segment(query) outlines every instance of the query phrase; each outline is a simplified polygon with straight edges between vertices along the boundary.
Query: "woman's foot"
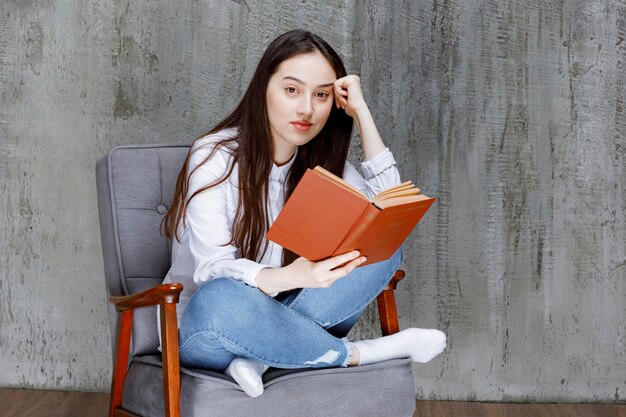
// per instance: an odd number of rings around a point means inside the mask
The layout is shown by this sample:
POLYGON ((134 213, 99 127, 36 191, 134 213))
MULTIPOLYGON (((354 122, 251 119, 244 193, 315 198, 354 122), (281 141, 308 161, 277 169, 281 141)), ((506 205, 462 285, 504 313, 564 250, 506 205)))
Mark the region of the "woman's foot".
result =
POLYGON ((231 361, 231 362, 224 372, 227 375, 233 378, 247 395, 251 397, 257 397, 263 393, 264 387, 263 389, 262 374, 270 367, 259 362, 249 359, 241 357, 237 357, 231 361))
POLYGON ((435 329, 429 329, 409 328, 395 334, 375 339, 353 342, 353 345, 358 349, 360 360, 355 365, 363 365, 380 362, 386 360, 400 358, 410 358, 415 362, 426 363, 441 353, 446 348, 446 337, 444 333, 435 329))

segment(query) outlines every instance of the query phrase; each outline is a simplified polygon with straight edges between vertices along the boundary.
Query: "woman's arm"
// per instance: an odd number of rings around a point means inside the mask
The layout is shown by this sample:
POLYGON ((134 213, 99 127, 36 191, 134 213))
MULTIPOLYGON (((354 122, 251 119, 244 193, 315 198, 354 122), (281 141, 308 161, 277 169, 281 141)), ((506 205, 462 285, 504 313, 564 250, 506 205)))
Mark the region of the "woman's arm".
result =
POLYGON ((314 288, 329 287, 338 279, 346 276, 359 265, 366 261, 365 257, 360 255, 358 251, 354 251, 348 253, 336 256, 322 261, 314 262, 310 261, 303 257, 299 257, 292 264, 279 268, 269 268, 259 271, 256 277, 256 283, 258 288, 262 291, 268 294, 272 294, 297 288, 314 288))
POLYGON ((365 179, 361 176, 351 164, 347 162, 344 171, 344 180, 357 188, 369 198, 373 198, 376 194, 401 183, 400 176, 393 156, 382 141, 370 111, 363 97, 359 77, 355 75, 349 75, 334 81, 335 105, 344 109, 349 116, 353 117, 359 131, 365 159, 361 166, 365 179))
MULTIPOLYGON (((227 200, 234 194, 230 179, 229 179, 198 194, 189 202, 186 215, 186 229, 181 236, 181 244, 173 243, 184 248, 177 252, 182 255, 175 258, 173 267, 179 268, 178 263, 185 263, 183 269, 188 275, 189 267, 192 266, 194 282, 198 285, 218 277, 228 277, 245 282, 252 286, 256 285, 255 277, 258 271, 269 266, 237 256, 237 248, 230 244, 233 212, 228 208, 227 200)), ((205 186, 216 182, 227 172, 232 161, 230 154, 221 148, 209 161, 201 165, 190 177, 188 197, 205 186)), ((201 164, 210 153, 213 143, 208 143, 203 147, 197 149, 191 157, 189 171, 201 164)))
POLYGON ((384 151, 386 147, 379 134, 369 109, 363 97, 359 77, 355 75, 349 75, 335 81, 334 85, 335 101, 336 106, 344 109, 349 116, 353 117, 361 138, 365 160, 370 160, 384 151))

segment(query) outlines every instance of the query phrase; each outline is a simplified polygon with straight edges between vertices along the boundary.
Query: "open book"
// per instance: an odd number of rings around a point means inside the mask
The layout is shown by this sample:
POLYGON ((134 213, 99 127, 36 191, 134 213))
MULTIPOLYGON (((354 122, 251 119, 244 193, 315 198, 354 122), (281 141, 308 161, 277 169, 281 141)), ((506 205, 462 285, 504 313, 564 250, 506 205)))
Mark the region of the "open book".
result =
POLYGON ((316 168, 307 170, 267 234, 266 238, 312 261, 316 261, 358 249, 368 260, 360 266, 388 259, 397 250, 433 203, 435 199, 421 194, 419 189, 410 181, 406 182, 377 194, 372 201, 342 179, 318 166, 316 168))

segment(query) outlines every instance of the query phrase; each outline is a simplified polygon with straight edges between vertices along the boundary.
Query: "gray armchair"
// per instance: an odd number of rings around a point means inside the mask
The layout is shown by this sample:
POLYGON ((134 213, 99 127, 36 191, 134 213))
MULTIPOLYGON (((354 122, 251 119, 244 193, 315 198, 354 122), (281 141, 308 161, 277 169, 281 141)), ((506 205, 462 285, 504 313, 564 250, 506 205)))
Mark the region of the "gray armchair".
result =
MULTIPOLYGON (((109 295, 109 312, 114 350, 114 372, 111 393, 110 416, 185 416, 189 417, 310 416, 412 416, 415 408, 415 390, 410 360, 394 360, 362 367, 295 370, 271 369, 264 374, 265 393, 257 398, 248 397, 233 380, 223 374, 201 369, 189 369, 179 366, 176 315, 176 305, 182 286, 178 284, 161 284, 170 264, 168 239, 160 233, 160 223, 171 202, 177 175, 188 150, 188 146, 172 145, 118 146, 97 162, 96 170, 97 190, 106 284, 109 295), (159 352, 156 313, 156 305, 161 305, 161 316, 163 353, 159 352)), ((399 270, 391 284, 377 299, 384 335, 399 331, 392 290, 404 274, 399 270)))

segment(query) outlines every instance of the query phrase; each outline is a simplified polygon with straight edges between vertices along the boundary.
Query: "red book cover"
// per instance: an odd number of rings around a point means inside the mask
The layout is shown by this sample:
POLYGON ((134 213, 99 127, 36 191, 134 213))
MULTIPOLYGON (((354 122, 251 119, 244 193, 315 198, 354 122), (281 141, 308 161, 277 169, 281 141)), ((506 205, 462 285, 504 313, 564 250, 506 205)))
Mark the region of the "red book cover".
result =
POLYGON ((358 249, 367 259, 364 265, 388 259, 398 248, 425 214, 435 199, 420 195, 421 200, 391 206, 381 209, 377 207, 364 196, 347 189, 341 179, 328 177, 314 170, 307 170, 267 234, 266 238, 312 261, 316 261, 358 249))

